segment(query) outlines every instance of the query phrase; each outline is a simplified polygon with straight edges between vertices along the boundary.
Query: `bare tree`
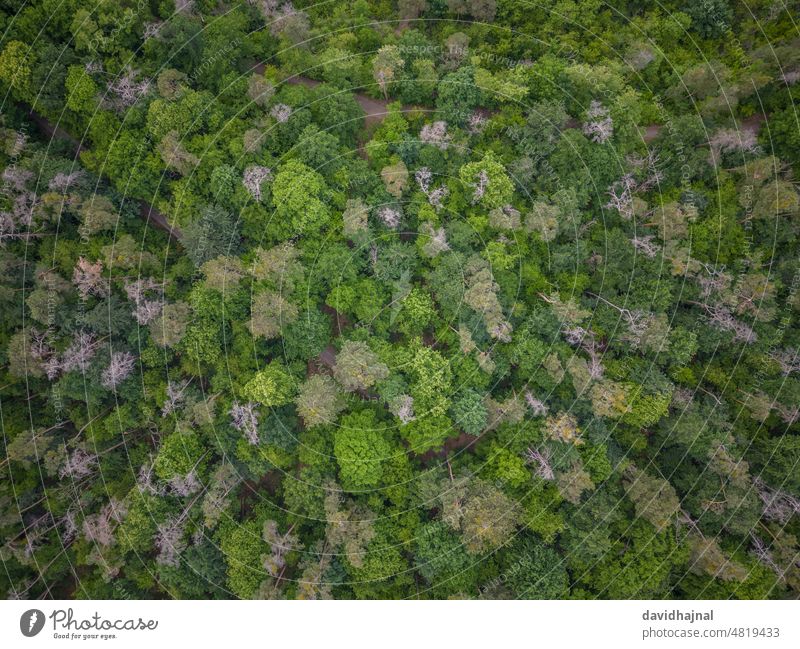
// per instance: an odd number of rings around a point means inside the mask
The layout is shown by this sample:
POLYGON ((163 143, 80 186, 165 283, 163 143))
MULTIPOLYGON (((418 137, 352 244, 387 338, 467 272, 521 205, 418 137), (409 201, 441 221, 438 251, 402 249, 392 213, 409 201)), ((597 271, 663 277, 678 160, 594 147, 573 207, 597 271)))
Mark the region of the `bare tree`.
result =
POLYGON ((129 352, 113 352, 111 358, 109 365, 103 373, 101 379, 102 385, 108 389, 113 390, 129 376, 135 365, 135 357, 129 352))
POLYGON ((250 444, 255 445, 259 444, 258 421, 258 413, 257 404, 250 402, 242 404, 237 401, 233 403, 230 411, 231 421, 234 428, 243 433, 250 444))
POLYGON ((555 480, 555 475, 550 463, 549 453, 545 451, 544 453, 538 450, 529 447, 524 454, 526 461, 534 466, 534 473, 539 477, 545 480, 555 480))

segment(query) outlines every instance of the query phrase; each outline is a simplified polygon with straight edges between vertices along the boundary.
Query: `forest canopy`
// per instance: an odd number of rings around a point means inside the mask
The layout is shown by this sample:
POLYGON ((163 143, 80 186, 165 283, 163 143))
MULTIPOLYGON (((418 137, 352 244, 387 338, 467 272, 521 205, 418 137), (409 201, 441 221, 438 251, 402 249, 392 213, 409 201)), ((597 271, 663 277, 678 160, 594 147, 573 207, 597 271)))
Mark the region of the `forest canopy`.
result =
POLYGON ((780 599, 800 597, 800 119, 800 37, 790 8, 770 1, 570 2, 502 0, 355 0, 351 2, 172 0, 0 0, 0 303, 0 596, 29 599, 432 599, 780 599))

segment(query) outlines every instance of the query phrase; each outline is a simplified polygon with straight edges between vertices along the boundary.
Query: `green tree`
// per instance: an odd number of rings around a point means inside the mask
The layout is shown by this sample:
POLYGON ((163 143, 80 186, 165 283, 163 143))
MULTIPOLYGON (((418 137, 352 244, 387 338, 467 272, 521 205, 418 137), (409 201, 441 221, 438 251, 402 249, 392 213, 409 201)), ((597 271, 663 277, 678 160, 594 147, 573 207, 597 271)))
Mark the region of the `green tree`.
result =
POLYGON ((373 411, 363 410, 342 417, 339 427, 334 430, 334 452, 339 468, 339 476, 344 489, 356 492, 376 487, 380 484, 385 466, 395 451, 387 438, 389 432, 377 420, 373 411))
POLYGON ((296 383, 293 377, 285 371, 278 361, 273 361, 262 370, 256 373, 243 387, 242 393, 245 398, 262 404, 268 407, 277 407, 291 402, 296 390, 296 383))

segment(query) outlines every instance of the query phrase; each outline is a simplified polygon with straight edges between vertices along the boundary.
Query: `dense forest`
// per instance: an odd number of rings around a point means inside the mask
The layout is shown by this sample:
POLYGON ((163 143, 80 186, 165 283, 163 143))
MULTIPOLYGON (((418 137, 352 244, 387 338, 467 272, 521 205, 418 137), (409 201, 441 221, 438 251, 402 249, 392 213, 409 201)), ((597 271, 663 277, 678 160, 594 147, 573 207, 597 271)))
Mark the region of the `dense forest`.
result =
POLYGON ((797 3, 772 0, 334 0, 0 0, 0 319, 0 595, 6 598, 478 599, 793 598, 800 596, 800 132, 800 35, 797 3))

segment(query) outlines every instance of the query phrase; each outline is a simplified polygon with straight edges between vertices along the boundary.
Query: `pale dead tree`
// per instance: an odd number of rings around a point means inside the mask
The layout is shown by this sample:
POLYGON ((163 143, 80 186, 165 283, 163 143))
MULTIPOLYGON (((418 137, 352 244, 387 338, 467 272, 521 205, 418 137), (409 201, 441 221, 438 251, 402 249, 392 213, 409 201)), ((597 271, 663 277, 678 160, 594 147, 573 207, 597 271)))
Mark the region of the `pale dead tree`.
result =
POLYGON ((800 514, 800 499, 788 493, 778 489, 774 489, 765 483, 762 478, 756 477, 753 481, 756 491, 764 506, 763 511, 763 516, 769 520, 776 521, 782 524, 786 524, 793 515, 800 514))
POLYGON ((604 143, 612 137, 614 132, 613 122, 608 109, 603 106, 600 102, 593 99, 587 112, 587 119, 583 126, 583 133, 593 141, 597 143, 604 143))
POLYGON ((428 194, 433 175, 431 171, 428 167, 422 167, 415 172, 415 180, 423 193, 428 194))
POLYGON ((654 258, 660 250, 660 247, 655 243, 653 243, 654 235, 649 235, 641 236, 634 235, 631 242, 635 250, 636 250, 649 258, 654 258))
POLYGON ((186 547, 186 542, 184 539, 184 524, 183 517, 172 517, 157 526, 156 534, 154 540, 154 546, 160 551, 156 559, 157 563, 168 566, 177 567, 180 562, 180 555, 186 547))
POLYGON ((108 93, 113 96, 112 102, 119 108, 127 108, 132 106, 149 93, 151 86, 150 79, 138 80, 139 72, 129 67, 112 81, 108 83, 107 87, 108 93))
POLYGON ((473 190, 472 203, 477 204, 484 196, 490 182, 489 176, 486 170, 481 170, 477 176, 477 182, 472 184, 473 190))
POLYGON ((79 480, 86 477, 91 474, 97 464, 97 456, 89 453, 78 447, 72 454, 68 456, 64 464, 59 471, 59 477, 63 479, 68 477, 73 480, 79 480))
POLYGON ((585 337, 590 336, 589 331, 583 327, 578 325, 573 326, 566 326, 562 328, 562 333, 564 336, 567 343, 573 346, 581 346, 585 337))
POLYGON ((589 376, 593 379, 598 379, 602 378, 604 371, 601 360, 601 353, 593 332, 581 326, 580 325, 562 327, 562 333, 565 337, 566 342, 571 345, 579 347, 586 352, 589 357, 588 366, 589 376))
POLYGON ((486 125, 487 120, 484 114, 479 111, 473 112, 468 121, 467 128, 468 132, 472 135, 476 135, 482 132, 486 125))
POLYGON ((781 403, 775 403, 774 408, 783 422, 790 426, 792 425, 800 419, 800 405, 796 405, 788 406, 781 403))
POLYGON ((29 350, 31 357, 37 360, 44 359, 52 353, 52 349, 47 341, 48 334, 47 330, 43 332, 32 326, 29 330, 29 350))
POLYGON ((271 109, 270 114, 278 123, 284 123, 288 121, 293 111, 291 107, 285 104, 280 103, 277 104, 271 109))
POLYGON ((49 381, 53 381, 62 371, 62 363, 55 354, 42 363, 42 366, 49 381))
POLYGON ((548 408, 544 402, 536 397, 527 389, 524 394, 525 401, 530 408, 534 416, 545 416, 548 412, 548 408))
POLYGON ((163 285, 158 283, 152 278, 140 278, 132 282, 128 281, 125 282, 125 290, 128 298, 135 303, 135 307, 133 315, 138 324, 143 325, 147 325, 161 315, 162 310, 164 306, 164 301, 161 295, 163 289, 163 285), (154 291, 158 293, 155 299, 150 299, 146 293, 154 291))
POLYGON ((550 457, 549 452, 545 451, 544 453, 536 449, 528 448, 524 454, 525 461, 534 466, 534 474, 545 480, 555 480, 555 475, 550 463, 550 457))
POLYGON ((26 232, 18 231, 16 223, 11 214, 7 212, 0 212, 0 245, 4 245, 13 240, 25 238, 28 234, 26 232))
POLYGON ((746 129, 739 130, 734 128, 732 129, 719 129, 709 140, 709 144, 712 154, 712 161, 718 159, 721 154, 737 152, 756 154, 760 152, 760 147, 758 143, 756 132, 746 129))
POLYGON ((62 542, 66 545, 70 544, 76 537, 79 530, 76 519, 76 512, 72 509, 68 509, 61 519, 60 524, 62 525, 63 531, 61 537, 62 542))
POLYGON ((725 331, 733 333, 733 340, 737 342, 754 343, 757 339, 757 335, 749 325, 736 319, 727 307, 720 305, 714 305, 700 304, 706 312, 710 326, 718 327, 725 331))
POLYGON ((724 290, 730 285, 731 277, 725 273, 723 268, 717 269, 705 265, 703 266, 708 275, 698 275, 697 280, 700 287, 700 293, 701 297, 706 298, 715 293, 718 293, 724 290))
POLYGON ((158 37, 162 28, 164 24, 163 21, 152 21, 144 24, 143 35, 143 40, 146 41, 150 39, 158 37))
POLYGON ((781 77, 785 84, 791 86, 800 81, 800 69, 796 69, 798 70, 789 71, 782 74, 781 77))
POLYGON ((136 360, 132 353, 127 352, 116 352, 112 353, 109 365, 103 372, 101 378, 101 382, 104 387, 111 390, 115 390, 130 374, 134 368, 136 360))
POLYGON ((140 492, 152 495, 163 495, 167 492, 164 487, 156 484, 154 477, 154 462, 151 460, 146 462, 140 467, 137 479, 137 487, 140 492))
MULTIPOLYGON (((10 549, 18 558, 23 557, 26 561, 32 558, 32 555, 39 549, 41 540, 47 533, 53 529, 56 523, 51 513, 47 512, 39 517, 31 523, 25 525, 24 534, 24 540, 22 545, 21 552, 19 547, 13 547, 14 541, 9 541, 5 549, 10 549)), ((16 537, 15 540, 20 537, 16 537)))
POLYGON ((96 346, 94 336, 90 333, 82 330, 77 332, 72 342, 63 353, 60 365, 63 372, 68 372, 76 369, 85 372, 88 368, 90 363, 96 352, 96 346))
POLYGON ((110 288, 108 280, 103 277, 103 264, 99 260, 93 264, 83 257, 80 257, 73 272, 73 283, 76 287, 81 298, 85 300, 91 295, 103 298, 110 294, 110 288))
POLYGON ((84 174, 83 171, 78 170, 73 172, 67 173, 60 172, 51 179, 48 185, 49 191, 53 192, 64 193, 68 190, 82 178, 84 174))
POLYGON ((124 518, 127 513, 127 507, 122 501, 118 501, 112 497, 110 501, 96 514, 89 515, 84 520, 82 528, 84 536, 88 542, 106 546, 111 545, 114 540, 113 533, 115 528, 124 518))
POLYGON ((420 229, 420 233, 425 239, 422 250, 425 255, 431 258, 435 257, 441 253, 451 249, 447 240, 446 232, 443 227, 436 228, 429 223, 425 222, 420 229))
POLYGON ((659 153, 653 148, 649 149, 645 158, 637 154, 633 154, 626 156, 626 160, 630 166, 634 168, 638 173, 640 177, 644 174, 644 179, 637 183, 635 190, 644 192, 648 191, 659 184, 663 178, 663 173, 659 167, 659 153))
POLYGON ((33 177, 33 173, 27 170, 14 166, 9 166, 2 172, 2 180, 9 188, 16 192, 20 193, 26 191, 26 185, 33 177))
POLYGON ((245 169, 242 182, 244 186, 256 202, 261 202, 262 198, 262 183, 272 178, 272 171, 270 168, 258 165, 251 165, 245 169))
POLYGON ((153 321, 160 316, 164 306, 164 302, 161 300, 144 300, 136 305, 133 315, 138 324, 142 325, 146 325, 153 321))
POLYGON ((238 431, 243 433, 250 444, 256 445, 260 442, 258 430, 258 414, 257 404, 250 402, 242 404, 235 400, 231 408, 230 414, 232 426, 238 431))
POLYGON ((593 293, 588 293, 617 311, 628 327, 630 338, 634 345, 638 345, 642 337, 653 322, 654 318, 653 314, 645 312, 641 310, 632 310, 619 306, 600 296, 593 293))
POLYGON ((425 144, 429 144, 435 146, 441 150, 445 150, 448 148, 451 138, 448 132, 448 123, 440 120, 423 126, 420 132, 419 137, 420 141, 425 144))
POLYGON ((618 180, 614 182, 608 190, 609 200, 605 207, 609 209, 615 209, 623 219, 630 220, 634 217, 633 198, 633 193, 638 185, 635 180, 632 173, 626 173, 618 180))
POLYGON ((769 568, 783 580, 784 572, 775 561, 771 552, 761 538, 751 531, 750 536, 753 548, 752 553, 755 558, 763 565, 769 568))
POLYGON ((444 185, 435 189, 431 189, 432 173, 426 166, 418 170, 415 174, 415 179, 421 190, 426 196, 430 204, 437 210, 443 206, 443 201, 449 194, 449 189, 444 185))
POLYGON ((173 413, 178 407, 182 405, 185 399, 185 391, 191 380, 189 379, 177 384, 170 381, 168 382, 166 390, 166 399, 161 411, 162 417, 173 413))
POLYGON ((601 361, 601 356, 594 345, 594 341, 592 339, 592 345, 586 349, 589 358, 588 367, 589 375, 591 379, 599 380, 604 375, 604 368, 601 361))
POLYGON ((789 376, 791 373, 800 372, 800 349, 796 348, 788 348, 771 353, 771 358, 779 364, 783 376, 789 376))
POLYGON ((377 217, 383 222, 386 227, 393 229, 398 228, 401 218, 401 213, 398 207, 384 206, 378 210, 377 217))
POLYGON ((124 285, 124 289, 128 298, 132 301, 137 302, 144 300, 148 291, 159 290, 164 286, 151 278, 139 278, 134 281, 126 280, 124 285))
POLYGON ((434 189, 426 195, 431 206, 438 210, 443 206, 443 202, 449 194, 449 188, 443 185, 434 189))
POLYGON ((33 225, 33 217, 36 210, 41 201, 35 192, 23 191, 14 198, 12 209, 13 216, 19 225, 29 228, 33 225))
POLYGON ((301 545, 299 538, 292 533, 295 526, 293 525, 289 528, 285 534, 281 534, 278 529, 278 524, 273 520, 268 520, 264 526, 262 537, 270 546, 271 554, 263 556, 263 565, 268 574, 274 578, 279 579, 283 574, 286 564, 286 554, 302 546, 301 545))
POLYGON ((197 475, 197 469, 206 454, 203 454, 195 463, 193 467, 189 470, 185 476, 175 476, 168 481, 168 488, 177 496, 182 497, 186 497, 194 494, 201 490, 203 486, 197 475))
MULTIPOLYGON (((277 37, 285 32, 294 31, 300 34, 308 30, 308 17, 306 13, 297 10, 290 1, 283 2, 280 0, 259 0, 261 1, 250 3, 258 5, 264 17, 269 23, 270 31, 273 37, 277 37)), ((290 40, 297 41, 294 38, 290 40)))
POLYGON ((409 395, 402 395, 394 399, 391 405, 390 410, 404 425, 416 419, 413 406, 414 404, 414 399, 409 395))

